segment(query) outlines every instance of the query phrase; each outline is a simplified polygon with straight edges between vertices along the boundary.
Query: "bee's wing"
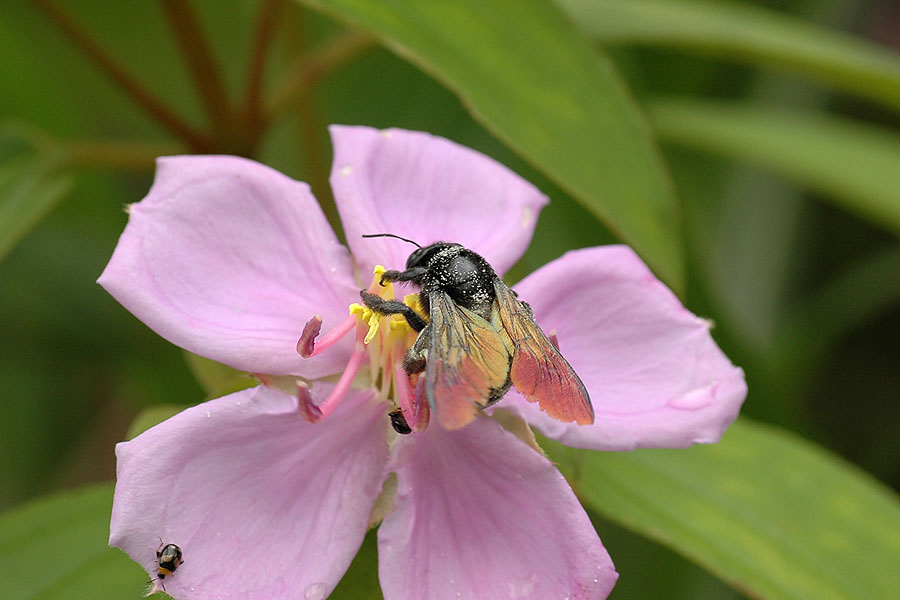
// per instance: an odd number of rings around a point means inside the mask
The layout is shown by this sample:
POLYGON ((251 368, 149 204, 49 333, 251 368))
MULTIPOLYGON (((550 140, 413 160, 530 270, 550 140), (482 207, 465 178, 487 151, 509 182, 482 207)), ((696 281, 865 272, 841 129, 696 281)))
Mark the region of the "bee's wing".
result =
POLYGON ((553 343, 535 322, 531 308, 518 300, 512 290, 499 280, 494 283, 498 310, 502 324, 515 345, 510 374, 511 383, 530 402, 538 402, 541 409, 558 421, 591 424, 594 420, 594 412, 587 392, 581 380, 553 343))
POLYGON ((492 324, 472 311, 458 305, 445 292, 437 291, 429 295, 431 336, 426 362, 426 395, 442 426, 448 429, 459 429, 473 420, 478 407, 486 407, 492 395, 508 386, 509 369, 513 346, 497 317, 492 324))

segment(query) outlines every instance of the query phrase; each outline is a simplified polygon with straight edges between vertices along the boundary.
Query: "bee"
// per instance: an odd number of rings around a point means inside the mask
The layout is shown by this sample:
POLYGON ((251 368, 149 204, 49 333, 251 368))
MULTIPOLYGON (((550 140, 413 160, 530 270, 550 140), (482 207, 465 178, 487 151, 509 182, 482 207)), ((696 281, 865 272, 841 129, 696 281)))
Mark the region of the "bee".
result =
POLYGON ((559 421, 593 424, 594 414, 588 394, 581 380, 550 339, 535 322, 532 307, 518 299, 517 294, 504 284, 484 258, 458 243, 438 242, 424 247, 411 240, 391 234, 369 234, 362 237, 394 237, 418 246, 407 258, 405 271, 387 270, 379 282, 410 282, 420 287, 419 300, 424 316, 402 302, 384 299, 363 289, 360 296, 367 307, 381 315, 402 315, 419 336, 404 357, 403 367, 408 375, 425 372, 425 396, 442 426, 448 429, 458 429, 470 423, 480 410, 498 402, 513 385, 529 402, 537 402, 541 410, 559 421))
POLYGON ((172 543, 166 544, 160 538, 160 544, 156 551, 157 561, 157 578, 160 582, 164 592, 166 588, 162 582, 167 576, 171 576, 179 566, 183 564, 182 551, 180 547, 172 543))

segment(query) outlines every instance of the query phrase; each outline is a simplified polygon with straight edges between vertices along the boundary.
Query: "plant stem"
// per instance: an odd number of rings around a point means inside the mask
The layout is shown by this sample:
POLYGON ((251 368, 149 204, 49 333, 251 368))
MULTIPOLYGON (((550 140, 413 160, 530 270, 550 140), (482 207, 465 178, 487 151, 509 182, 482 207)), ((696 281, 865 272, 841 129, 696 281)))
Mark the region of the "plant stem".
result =
POLYGON ((101 71, 130 96, 150 116, 185 143, 194 152, 208 151, 210 143, 206 136, 196 130, 170 109, 139 83, 84 31, 51 0, 35 0, 35 4, 42 9, 46 16, 63 31, 63 33, 93 61, 101 71))
POLYGON ((294 106, 310 87, 327 74, 371 48, 375 42, 371 36, 356 30, 349 30, 338 35, 315 50, 303 54, 297 58, 288 70, 288 74, 277 90, 273 93, 266 105, 266 120, 270 120, 294 106))
POLYGON ((160 143, 156 144, 143 142, 83 140, 64 142, 64 146, 66 154, 66 165, 73 167, 101 167, 129 171, 152 172, 154 168, 157 157, 182 153, 183 149, 176 145, 160 143))
POLYGON ((201 100, 210 119, 218 146, 229 147, 235 141, 237 124, 232 112, 222 74, 207 42, 199 21, 187 0, 162 0, 162 6, 164 10, 191 74, 201 100))
MULTIPOLYGON (((296 140, 298 140, 307 180, 325 215, 339 239, 343 241, 343 229, 329 183, 329 153, 325 141, 324 124, 319 116, 316 104, 315 90, 309 84, 301 87, 298 94, 283 109, 292 112, 296 119, 292 124, 297 130, 296 140)), ((302 64, 303 57, 308 56, 307 30, 301 20, 302 11, 298 5, 290 4, 289 16, 292 25, 287 28, 286 49, 290 60, 296 65, 302 64)), ((269 113, 268 118, 274 118, 275 114, 269 113)))
POLYGON ((244 112, 247 135, 251 148, 262 134, 261 93, 263 76, 265 68, 265 60, 274 35, 274 31, 285 4, 284 0, 263 0, 260 5, 257 18, 246 82, 246 90, 244 112))

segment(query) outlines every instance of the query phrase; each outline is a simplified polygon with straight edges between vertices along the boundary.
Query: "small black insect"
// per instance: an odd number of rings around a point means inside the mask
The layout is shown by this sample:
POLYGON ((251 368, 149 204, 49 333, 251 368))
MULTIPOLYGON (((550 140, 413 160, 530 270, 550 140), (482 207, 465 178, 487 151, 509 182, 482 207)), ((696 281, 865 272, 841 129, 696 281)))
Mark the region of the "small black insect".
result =
POLYGON ((403 413, 400 409, 398 409, 391 412, 389 416, 392 426, 397 433, 405 435, 411 433, 412 429, 409 425, 403 413))
POLYGON ((408 375, 425 371, 425 394, 440 423, 447 429, 457 429, 473 421, 478 410, 497 402, 512 385, 527 399, 558 420, 587 424, 593 422, 593 411, 587 392, 580 379, 552 342, 535 322, 531 308, 503 283, 483 257, 457 243, 439 242, 423 247, 411 240, 391 234, 371 234, 362 237, 395 237, 419 247, 408 256, 405 271, 387 270, 379 282, 412 282, 420 287, 419 300, 424 316, 404 303, 361 291, 363 303, 377 314, 401 314, 419 335, 405 357, 403 365, 408 375))
POLYGON ((156 552, 157 560, 157 577, 160 581, 164 592, 166 588, 162 582, 167 576, 171 576, 179 566, 183 564, 182 551, 179 546, 171 543, 166 544, 161 540, 156 552))

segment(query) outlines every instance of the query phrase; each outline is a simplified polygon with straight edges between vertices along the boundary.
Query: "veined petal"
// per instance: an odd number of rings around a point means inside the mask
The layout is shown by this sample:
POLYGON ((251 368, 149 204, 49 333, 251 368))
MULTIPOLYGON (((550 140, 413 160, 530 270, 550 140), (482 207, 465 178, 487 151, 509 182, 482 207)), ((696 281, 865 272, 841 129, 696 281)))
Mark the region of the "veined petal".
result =
POLYGON ((443 138, 424 133, 396 129, 378 130, 366 127, 332 126, 330 130, 334 147, 331 183, 349 246, 364 272, 369 272, 376 263, 401 271, 414 247, 397 239, 363 239, 360 235, 386 232, 410 238, 424 246, 436 241, 458 242, 484 256, 500 274, 511 267, 524 252, 532 236, 538 213, 548 199, 535 187, 493 159, 443 138))
POLYGON ((590 394, 595 413, 595 424, 583 426, 555 421, 512 390, 502 401, 545 434, 570 446, 606 450, 627 450, 639 447, 678 447, 715 442, 736 417, 747 392, 742 370, 732 365, 710 337, 710 323, 688 312, 670 290, 655 278, 643 262, 626 246, 605 246, 571 252, 539 269, 516 286, 520 299, 531 304, 537 321, 546 333, 556 330, 561 351, 581 378, 590 394))
POLYGON ((99 283, 130 311, 166 339, 190 351, 249 372, 317 377, 340 371, 349 354, 352 341, 345 342, 344 350, 305 360, 296 353, 296 343, 307 320, 320 313, 326 330, 346 317, 347 304, 355 299, 359 291, 352 278, 352 263, 345 248, 339 244, 307 185, 293 180, 265 166, 246 159, 222 156, 184 156, 159 159, 156 180, 146 199, 129 207, 129 222, 99 283))
POLYGON ((379 528, 379 575, 386 600, 418 600, 464 598, 559 599, 606 599, 618 576, 591 523, 565 479, 548 460, 491 419, 480 418, 461 430, 449 431, 434 425, 419 433, 396 440, 390 468, 398 474, 398 486, 392 511, 379 528))
MULTIPOLYGON (((381 487, 387 456, 385 403, 374 400, 370 391, 353 391, 329 419, 313 426, 302 419, 294 397, 270 388, 255 387, 193 407, 117 446, 117 480, 111 522, 110 544, 124 550, 152 576, 156 575, 156 549, 161 540, 180 546, 185 563, 164 581, 167 591, 178 600, 269 600, 273 598, 325 598, 334 588, 358 550, 366 530, 370 512, 381 487)), ((314 395, 328 392, 314 386, 314 395)))

